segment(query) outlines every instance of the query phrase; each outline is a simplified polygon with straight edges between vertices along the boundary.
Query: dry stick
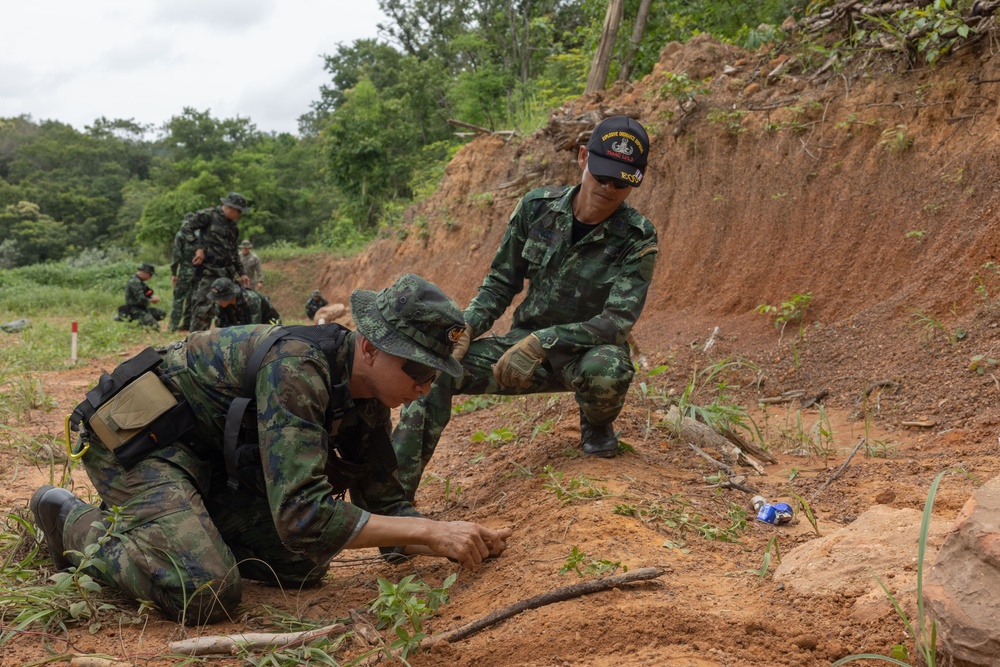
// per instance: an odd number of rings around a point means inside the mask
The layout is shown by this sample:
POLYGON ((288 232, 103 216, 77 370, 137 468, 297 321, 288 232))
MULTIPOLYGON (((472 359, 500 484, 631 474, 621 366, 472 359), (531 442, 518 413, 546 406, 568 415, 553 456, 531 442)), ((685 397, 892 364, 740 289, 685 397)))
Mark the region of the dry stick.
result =
POLYGON ((704 458, 712 464, 730 475, 735 475, 736 471, 730 466, 713 458, 700 448, 692 443, 687 442, 688 446, 696 453, 704 458))
POLYGON ((305 643, 347 629, 344 624, 333 624, 320 628, 303 632, 287 633, 248 633, 224 636, 209 636, 171 642, 168 647, 171 652, 191 656, 217 654, 235 654, 240 649, 285 648, 305 643))
POLYGON ((663 575, 667 570, 660 568, 644 568, 619 575, 579 583, 563 587, 510 605, 453 630, 437 634, 422 641, 421 648, 427 648, 441 641, 454 642, 468 637, 486 628, 527 610, 605 590, 633 582, 654 579, 663 575))
POLYGON ((866 442, 867 438, 863 437, 845 461, 830 478, 810 495, 809 500, 811 503, 815 498, 816 496, 831 484, 834 480, 838 478, 847 467, 851 461, 853 457, 866 442))

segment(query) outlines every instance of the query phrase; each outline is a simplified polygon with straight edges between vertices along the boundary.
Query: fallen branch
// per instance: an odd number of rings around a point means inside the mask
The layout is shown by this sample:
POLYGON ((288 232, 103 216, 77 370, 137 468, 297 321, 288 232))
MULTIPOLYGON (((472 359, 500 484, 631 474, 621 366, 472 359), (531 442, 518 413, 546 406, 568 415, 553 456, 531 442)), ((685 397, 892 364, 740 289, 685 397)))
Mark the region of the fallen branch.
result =
POLYGON ((825 398, 829 395, 829 391, 824 389, 819 392, 816 396, 806 399, 804 397, 800 404, 800 409, 805 409, 810 407, 821 402, 825 398))
POLYGON ((867 442, 867 438, 863 437, 855 447, 854 449, 844 462, 827 481, 812 493, 809 498, 810 504, 816 496, 825 489, 835 480, 840 476, 850 463, 853 457, 863 445, 867 442))
POLYGON ((777 463, 777 459, 772 456, 768 451, 746 439, 738 433, 727 428, 722 428, 721 434, 742 450, 747 453, 770 464, 777 463))
POLYGON ((168 647, 171 652, 190 656, 220 654, 235 654, 241 649, 260 649, 285 648, 307 643, 313 640, 325 637, 337 632, 346 631, 348 627, 343 624, 334 624, 309 631, 290 633, 247 633, 234 635, 201 637, 171 642, 168 647))
POLYGON ((456 629, 434 635, 421 642, 422 648, 428 648, 441 641, 454 642, 468 637, 486 628, 516 615, 524 611, 617 587, 625 584, 658 578, 665 573, 666 569, 650 567, 601 579, 587 581, 563 587, 516 603, 491 613, 456 629))
POLYGON ((74 656, 70 662, 70 667, 132 667, 133 663, 103 658, 88 656, 74 656))
POLYGON ((700 448, 689 441, 688 446, 696 453, 705 459, 714 466, 730 475, 735 475, 736 473, 734 469, 727 464, 715 459, 709 455, 700 448))
MULTIPOLYGON (((727 461, 728 473, 733 474, 731 465, 743 463, 751 467, 760 475, 766 474, 762 465, 724 436, 706 425, 691 418, 681 415, 676 406, 671 406, 661 424, 674 436, 691 445, 695 443, 702 448, 711 447, 721 452, 727 461)), ((721 463, 707 457, 716 464, 721 463)))
POLYGON ((803 397, 805 393, 804 390, 791 390, 782 393, 780 396, 763 398, 758 400, 758 404, 773 404, 789 402, 803 397))

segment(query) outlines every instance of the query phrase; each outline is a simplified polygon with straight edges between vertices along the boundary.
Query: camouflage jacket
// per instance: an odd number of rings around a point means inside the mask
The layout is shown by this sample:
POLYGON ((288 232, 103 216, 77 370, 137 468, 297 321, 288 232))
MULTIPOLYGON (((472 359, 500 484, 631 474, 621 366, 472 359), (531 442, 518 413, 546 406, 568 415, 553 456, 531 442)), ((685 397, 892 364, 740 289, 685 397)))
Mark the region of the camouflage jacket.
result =
POLYGON ((305 311, 308 319, 312 320, 316 313, 321 308, 328 305, 328 301, 322 297, 317 298, 312 297, 305 303, 305 311))
POLYGON ((267 297, 251 289, 242 288, 240 293, 236 298, 236 302, 231 306, 222 309, 217 302, 214 306, 214 316, 217 327, 227 327, 243 325, 270 324, 280 324, 280 316, 267 297))
POLYGON ((172 246, 171 261, 170 267, 172 277, 179 274, 182 275, 193 272, 195 267, 191 264, 194 257, 195 249, 188 243, 184 239, 182 232, 178 231, 175 235, 172 246))
MULTIPOLYGON (((287 339, 275 344, 265 356, 257 377, 256 392, 259 444, 268 501, 275 526, 285 547, 322 563, 343 549, 366 523, 370 513, 398 516, 421 516, 406 500, 396 474, 385 476, 372 451, 372 435, 381 430, 387 438, 391 428, 390 409, 375 399, 352 399, 348 388, 340 404, 344 417, 328 423, 331 388, 339 384, 349 386, 355 334, 349 333, 337 353, 339 375, 331 378, 331 368, 322 352, 303 341, 287 339), (337 466, 340 459, 330 453, 335 448, 342 459, 363 465, 365 473, 349 490, 351 503, 336 497, 326 472, 327 465, 337 466)), ((245 366, 254 349, 274 327, 268 326, 244 326, 193 333, 165 351, 163 365, 168 384, 185 396, 197 419, 192 446, 199 458, 206 460, 224 477, 223 434, 227 411, 232 400, 240 395, 245 366)))
POLYGON ((572 200, 579 187, 544 187, 531 191, 522 198, 511 215, 508 227, 492 262, 491 269, 464 314, 476 337, 485 333, 506 310, 528 279, 528 293, 513 314, 513 328, 534 331, 546 350, 569 354, 601 344, 625 345, 626 337, 642 312, 653 271, 657 249, 657 233, 651 222, 624 203, 606 220, 575 244, 571 245, 573 216, 572 200))
POLYGON ((138 275, 134 274, 128 278, 125 290, 125 306, 132 309, 136 309, 147 310, 150 304, 150 300, 154 293, 152 289, 148 287, 146 283, 140 279, 138 275))
POLYGON ((252 284, 260 283, 264 283, 264 275, 261 261, 255 253, 251 252, 247 254, 240 253, 239 256, 245 274, 250 277, 252 284))
POLYGON ((202 248, 205 252, 204 265, 209 268, 221 269, 231 277, 236 278, 245 274, 238 252, 239 232, 237 224, 224 216, 221 205, 187 214, 180 230, 183 240, 195 250, 202 248))

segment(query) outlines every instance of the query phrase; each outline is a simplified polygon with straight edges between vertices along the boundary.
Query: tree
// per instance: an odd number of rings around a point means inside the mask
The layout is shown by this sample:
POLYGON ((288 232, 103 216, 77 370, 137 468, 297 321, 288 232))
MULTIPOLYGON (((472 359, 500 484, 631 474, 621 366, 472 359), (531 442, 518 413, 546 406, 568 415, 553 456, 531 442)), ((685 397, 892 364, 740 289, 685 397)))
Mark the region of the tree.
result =
POLYGON ((609 0, 601 35, 592 63, 590 72, 584 94, 604 90, 614 50, 614 46, 618 30, 621 23, 623 12, 623 0, 609 0))

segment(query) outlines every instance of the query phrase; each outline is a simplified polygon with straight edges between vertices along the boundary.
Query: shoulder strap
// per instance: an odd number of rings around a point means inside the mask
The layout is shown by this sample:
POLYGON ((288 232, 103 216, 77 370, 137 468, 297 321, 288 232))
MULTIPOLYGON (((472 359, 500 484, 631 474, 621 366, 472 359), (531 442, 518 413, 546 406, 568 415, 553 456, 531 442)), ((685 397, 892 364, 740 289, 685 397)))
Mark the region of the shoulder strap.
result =
MULTIPOLYGON (((327 359, 331 375, 331 384, 341 373, 336 364, 336 352, 346 335, 346 329, 336 324, 318 326, 300 326, 278 327, 257 343, 246 364, 240 396, 232 400, 228 410, 224 430, 224 453, 229 487, 234 490, 239 487, 236 451, 240 443, 240 432, 257 443, 257 435, 254 411, 249 408, 255 405, 256 379, 265 356, 276 343, 285 339, 299 339, 319 349, 327 359)), ((330 386, 330 402, 327 409, 327 419, 338 418, 343 415, 343 403, 347 388, 346 383, 330 386)))

